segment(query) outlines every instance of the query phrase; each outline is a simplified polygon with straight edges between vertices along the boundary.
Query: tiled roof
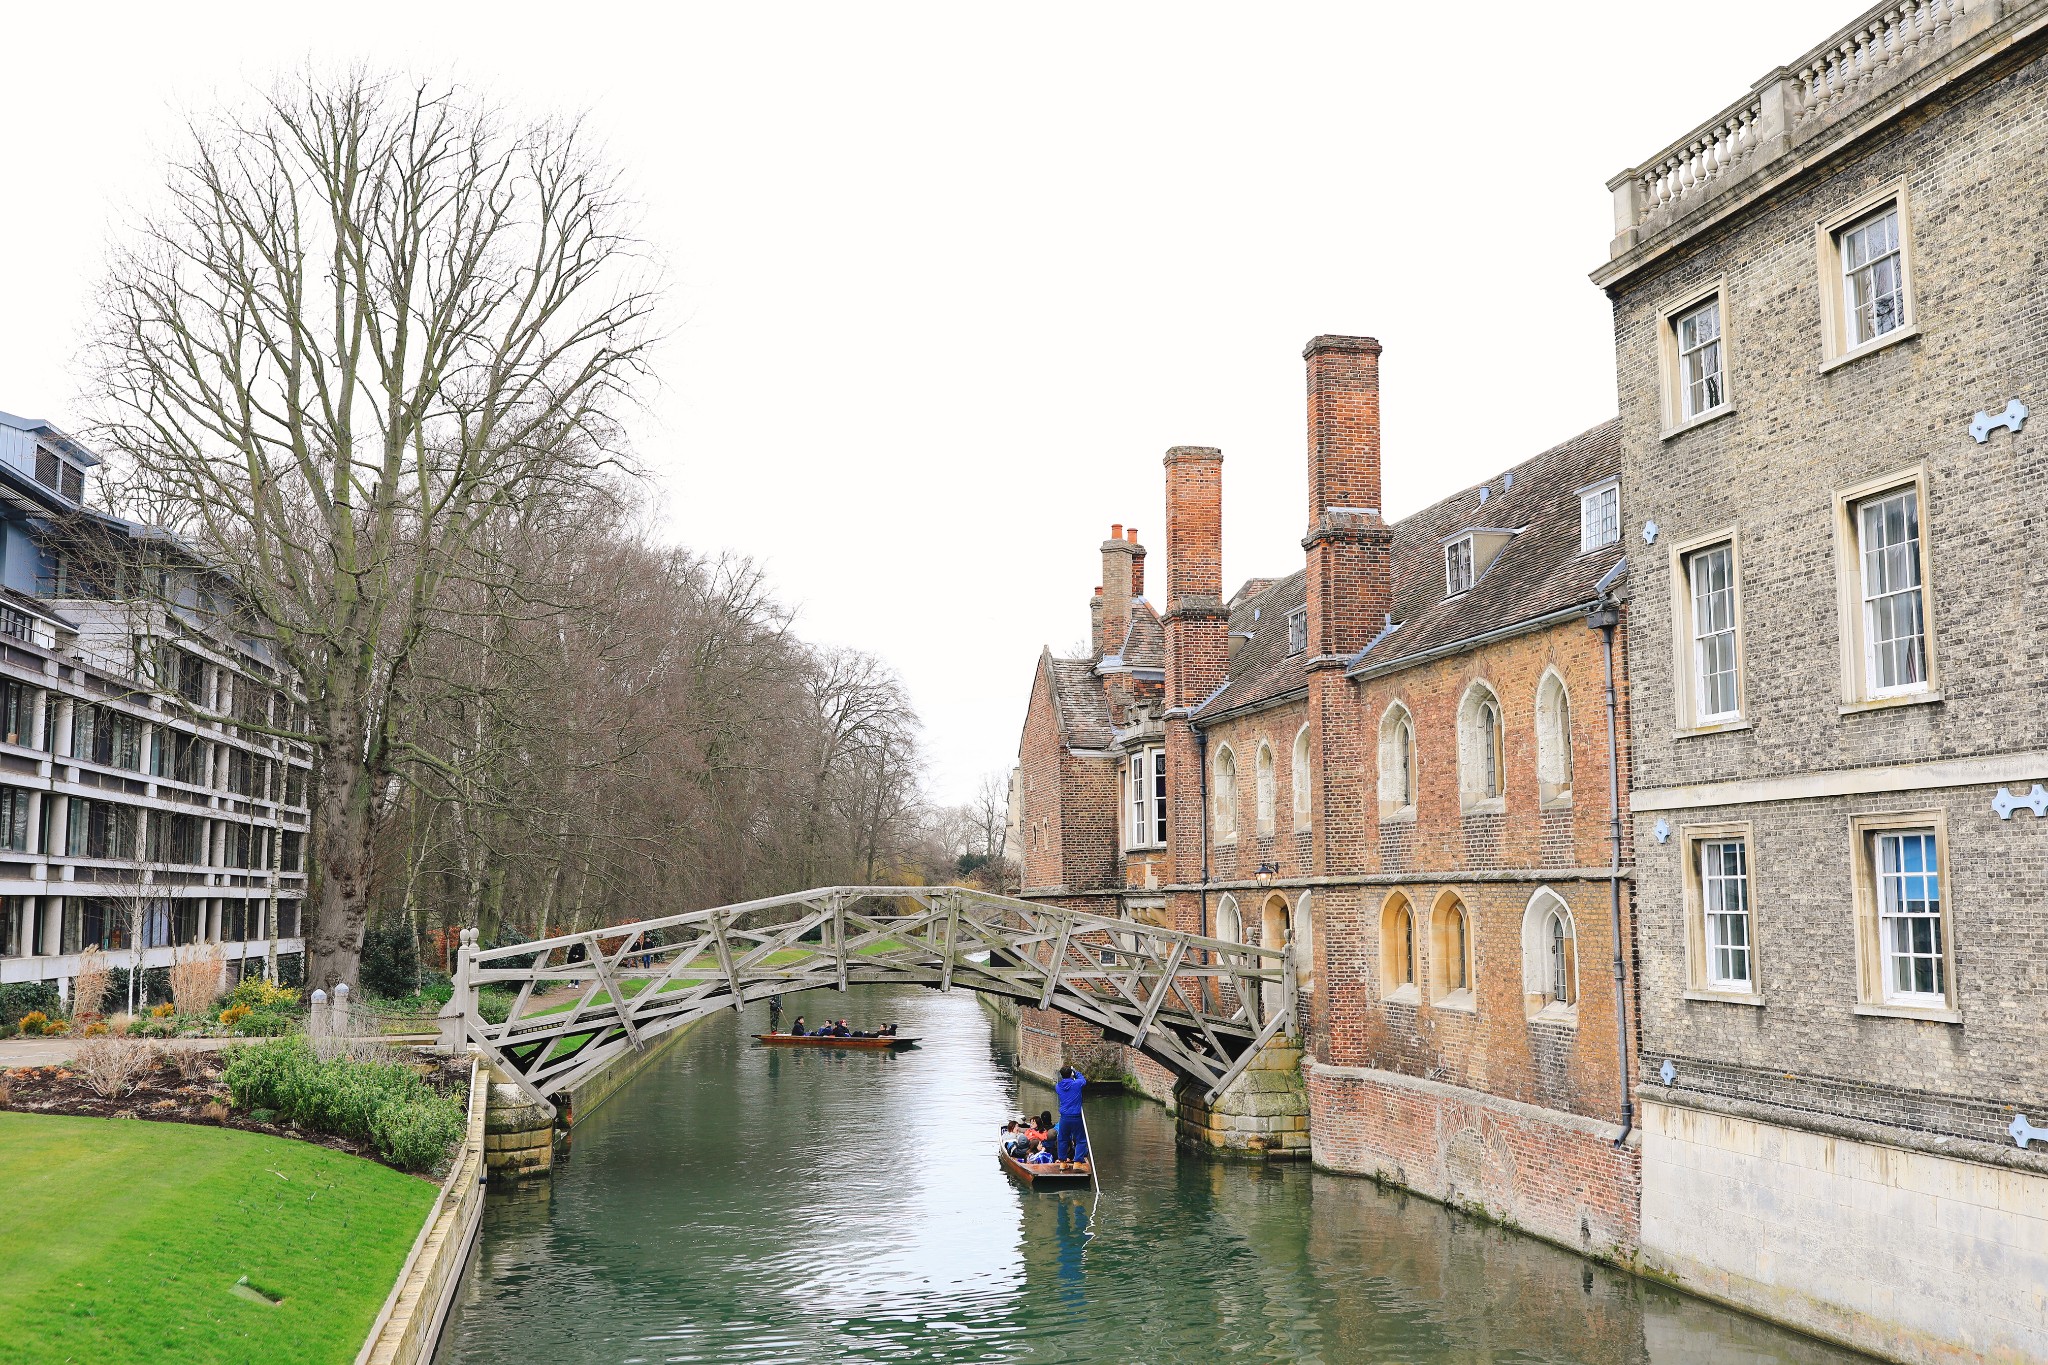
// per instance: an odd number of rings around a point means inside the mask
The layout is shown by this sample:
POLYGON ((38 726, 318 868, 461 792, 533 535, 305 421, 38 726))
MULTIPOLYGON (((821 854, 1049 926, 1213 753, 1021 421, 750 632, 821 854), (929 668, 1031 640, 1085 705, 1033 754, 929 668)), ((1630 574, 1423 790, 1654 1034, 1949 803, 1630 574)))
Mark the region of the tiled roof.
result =
POLYGON ((1156 613, 1148 601, 1140 598, 1133 606, 1129 629, 1120 651, 1123 665, 1130 669, 1164 670, 1165 662, 1165 645, 1163 627, 1156 613))
POLYGON ((1580 554, 1580 490, 1620 474, 1619 418, 1610 420, 1509 470, 1488 483, 1490 496, 1482 506, 1477 489, 1469 489, 1394 524, 1392 616, 1399 628, 1377 641, 1352 665, 1353 671, 1377 671, 1432 650, 1515 625, 1594 599, 1594 585, 1625 553, 1625 541, 1580 554), (1453 599, 1446 600, 1442 542, 1462 529, 1481 527, 1524 528, 1499 551, 1473 588, 1453 599))
POLYGON ((1288 653, 1287 615, 1305 604, 1306 571, 1300 571, 1279 580, 1251 580, 1266 585, 1255 592, 1241 590, 1231 610, 1228 628, 1236 646, 1226 687, 1202 706, 1200 714, 1206 717, 1280 697, 1305 687, 1307 652, 1288 653))
POLYGON ((1114 733, 1106 691, 1090 660, 1055 659, 1047 652, 1042 659, 1052 681, 1058 723, 1064 744, 1073 749, 1106 749, 1112 744, 1114 733))
MULTIPOLYGON (((1620 473, 1619 420, 1614 418, 1493 478, 1483 505, 1477 488, 1466 490, 1393 524, 1393 629, 1351 664, 1351 672, 1377 671, 1592 600, 1595 584, 1625 553, 1625 542, 1580 554, 1579 491, 1620 473), (1468 527, 1512 529, 1520 532, 1500 549, 1472 589, 1446 601, 1442 541, 1468 527)), ((1228 627, 1233 637, 1246 636, 1231 661, 1226 686, 1199 708, 1203 720, 1285 696, 1304 687, 1306 653, 1287 653, 1286 614, 1305 603, 1305 571, 1277 581, 1251 579, 1233 600, 1228 627)))

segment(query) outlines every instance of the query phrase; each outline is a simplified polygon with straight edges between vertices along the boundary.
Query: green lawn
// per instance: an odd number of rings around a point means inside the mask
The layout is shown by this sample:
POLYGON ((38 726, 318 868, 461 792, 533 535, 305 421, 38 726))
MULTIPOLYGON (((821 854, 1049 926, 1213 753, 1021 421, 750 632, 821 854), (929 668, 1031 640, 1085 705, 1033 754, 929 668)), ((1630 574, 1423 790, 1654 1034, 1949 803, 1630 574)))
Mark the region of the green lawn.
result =
POLYGON ((437 1188, 423 1180, 311 1144, 211 1127, 0 1112, 0 1190, 6 1190, 6 1236, 0 1242, 0 1336, 9 1358, 59 1365, 64 1362, 349 1362, 355 1358, 415 1239, 437 1188), (232 1287, 242 1278, 281 1301, 274 1305, 239 1296, 232 1287))

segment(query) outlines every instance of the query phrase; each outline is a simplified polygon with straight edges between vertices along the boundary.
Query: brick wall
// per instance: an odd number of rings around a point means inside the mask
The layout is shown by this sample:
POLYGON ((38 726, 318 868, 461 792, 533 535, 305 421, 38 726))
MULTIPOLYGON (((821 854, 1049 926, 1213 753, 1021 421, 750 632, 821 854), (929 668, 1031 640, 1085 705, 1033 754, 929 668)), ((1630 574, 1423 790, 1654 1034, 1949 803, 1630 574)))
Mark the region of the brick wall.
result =
POLYGON ((1640 1179, 1639 1153, 1635 1145, 1614 1146, 1615 1129, 1442 1084, 1310 1062, 1304 1066, 1309 1094, 1313 1159, 1318 1166, 1373 1175, 1456 1206, 1471 1208, 1588 1255, 1625 1261, 1637 1244, 1640 1179))

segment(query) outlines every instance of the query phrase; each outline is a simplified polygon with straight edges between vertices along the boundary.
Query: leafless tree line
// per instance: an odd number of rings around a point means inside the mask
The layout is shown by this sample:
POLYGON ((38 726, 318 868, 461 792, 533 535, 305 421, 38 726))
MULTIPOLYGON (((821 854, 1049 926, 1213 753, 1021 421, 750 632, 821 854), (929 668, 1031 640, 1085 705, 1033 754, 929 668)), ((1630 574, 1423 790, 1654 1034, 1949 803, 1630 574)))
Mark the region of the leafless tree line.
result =
POLYGON ((573 120, 522 120, 459 87, 358 72, 301 75, 191 122, 158 206, 124 231, 109 259, 92 356, 104 406, 95 434, 118 460, 113 499, 137 520, 174 531, 118 581, 278 662, 304 696, 291 731, 314 751, 307 934, 312 984, 354 979, 370 917, 399 914, 415 930, 474 923, 491 939, 597 925, 827 881, 899 875, 909 858, 934 866, 974 823, 920 802, 916 718, 895 675, 872 655, 806 646, 755 565, 662 546, 644 532, 623 419, 643 391, 660 282, 616 182, 573 120))

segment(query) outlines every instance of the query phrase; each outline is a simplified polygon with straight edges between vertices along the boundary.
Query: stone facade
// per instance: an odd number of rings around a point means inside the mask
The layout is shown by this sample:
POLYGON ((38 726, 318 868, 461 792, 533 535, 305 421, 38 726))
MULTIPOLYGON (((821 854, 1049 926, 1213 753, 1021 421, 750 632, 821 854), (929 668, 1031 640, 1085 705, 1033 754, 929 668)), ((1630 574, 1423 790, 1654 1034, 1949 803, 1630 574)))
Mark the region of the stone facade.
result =
POLYGON ((1971 432, 1974 413, 2003 415, 2014 398, 2039 411, 2048 321, 2037 291, 2043 234, 2034 185, 2048 162, 2048 4, 1945 3, 1880 7, 1762 83, 1737 110, 1760 134, 1670 179, 1658 169, 1717 136, 1714 126, 1616 179, 1615 257, 1594 276, 1612 296, 1634 585, 1629 621, 1644 1063, 1672 1078, 1643 1092, 1656 1107, 1643 1172, 1643 1260, 1682 1283, 1853 1344, 1908 1360, 2048 1358, 2048 1297, 2041 1292, 2048 1163, 2004 1136, 2017 1111, 2048 1124, 2044 867, 2048 821, 1998 801, 2048 779, 2048 714, 2040 707, 2048 634, 2035 607, 2048 575, 2033 534, 2046 455, 2036 423, 1971 432), (1684 318, 1719 309, 1718 392, 1680 372, 1684 318), (1709 881, 1745 911, 1747 958, 1712 953, 1709 881), (1733 673, 1703 657, 1702 632, 1733 640, 1733 673), (1700 597, 1725 581, 1732 635, 1700 597), (1725 848, 1741 847, 1743 876, 1728 878, 1725 848))

